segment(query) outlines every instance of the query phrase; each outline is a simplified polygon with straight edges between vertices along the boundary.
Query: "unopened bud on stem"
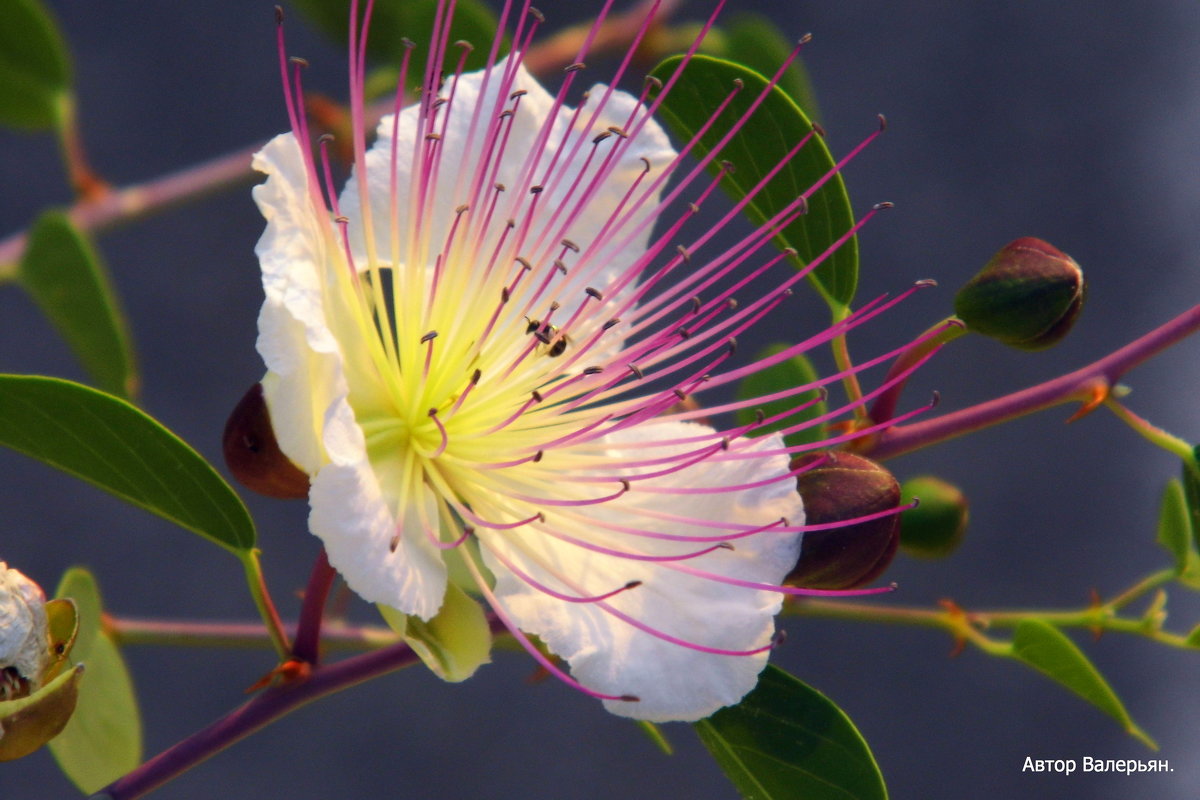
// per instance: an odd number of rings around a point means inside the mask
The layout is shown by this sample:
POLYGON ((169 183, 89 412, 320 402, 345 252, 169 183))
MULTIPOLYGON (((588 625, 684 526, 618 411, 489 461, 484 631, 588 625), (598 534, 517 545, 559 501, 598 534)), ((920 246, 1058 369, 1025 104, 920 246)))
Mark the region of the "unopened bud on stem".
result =
POLYGON ((803 455, 792 462, 793 469, 824 458, 825 463, 797 476, 797 485, 804 502, 807 527, 845 521, 850 524, 829 529, 806 532, 803 537, 801 553, 796 566, 784 581, 789 584, 815 589, 849 589, 868 583, 880 575, 893 560, 899 540, 899 523, 897 514, 887 514, 857 522, 853 521, 897 508, 900 503, 900 488, 895 478, 882 466, 861 456, 842 452, 831 452, 824 455, 803 455))
POLYGON ((938 558, 946 556, 953 552, 963 540, 969 516, 968 502, 960 489, 936 477, 930 476, 919 476, 905 481, 902 488, 902 500, 906 503, 919 499, 919 505, 903 512, 900 517, 900 547, 911 555, 929 558, 938 558))
POLYGON ((261 384, 255 384, 240 400, 227 421, 223 436, 223 449, 227 466, 238 481, 251 490, 267 496, 283 499, 300 499, 308 497, 309 477, 285 456, 277 443, 261 384))
POLYGON ((1006 245, 958 292, 955 302, 955 312, 971 330, 1023 350, 1038 350, 1048 348, 1063 338, 1071 329, 1083 306, 1086 289, 1083 273, 1075 261, 1045 241, 1025 236, 1006 245))

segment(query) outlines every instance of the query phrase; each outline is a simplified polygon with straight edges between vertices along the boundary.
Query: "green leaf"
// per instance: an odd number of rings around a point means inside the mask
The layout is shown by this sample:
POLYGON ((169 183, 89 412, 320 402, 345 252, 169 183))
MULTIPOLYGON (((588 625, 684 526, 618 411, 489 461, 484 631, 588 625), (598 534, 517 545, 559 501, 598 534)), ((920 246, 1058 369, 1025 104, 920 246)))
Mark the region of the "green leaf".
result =
POLYGON ((1186 639, 1185 642, 1187 646, 1195 648, 1200 648, 1200 625, 1197 625, 1189 634, 1186 639))
POLYGON ((664 754, 669 756, 674 755, 674 749, 670 742, 658 724, 644 720, 637 720, 636 722, 639 727, 664 754))
MULTIPOLYGON (((1191 464, 1184 462, 1181 470, 1184 492, 1190 515, 1191 526, 1193 537, 1193 546, 1200 549, 1200 469, 1196 466, 1200 462, 1193 460, 1191 464)), ((1197 458, 1194 454, 1193 459, 1197 458)))
POLYGON ((1173 556, 1175 575, 1180 576, 1193 571, 1200 572, 1200 557, 1192 546, 1194 541, 1191 517, 1182 483, 1176 479, 1171 479, 1165 488, 1160 507, 1157 535, 1157 542, 1173 556))
POLYGON ((405 615, 395 609, 382 605, 377 606, 391 628, 405 638, 414 651, 435 674, 448 682, 459 682, 471 677, 478 668, 489 661, 492 636, 486 616, 480 604, 454 584, 449 583, 441 610, 428 623, 415 616, 405 615))
POLYGON ((1069 689, 1117 721, 1129 734, 1153 749, 1157 749, 1156 743, 1132 719, 1115 693, 1098 671, 1079 648, 1057 628, 1041 620, 1027 618, 1016 627, 1013 642, 1013 656, 1069 689))
POLYGON ((197 452, 151 417, 125 401, 70 381, 36 376, 0 375, 0 445, 8 446, 87 481, 119 497, 178 524, 238 554, 255 546, 255 532, 252 520, 237 494, 197 452))
POLYGON ((29 129, 46 129, 60 126, 64 119, 64 109, 70 104, 71 69, 65 46, 54 22, 38 0, 7 0, 3 5, 3 22, 0 26, 0 124, 29 129))
MULTIPOLYGON (((772 76, 790 53, 794 45, 768 17, 754 13, 739 13, 732 18, 724 29, 724 57, 748 67, 765 76, 772 76)), ((801 60, 798 56, 780 78, 779 86, 812 121, 821 117, 810 78, 801 60)))
POLYGON ((101 613, 102 603, 95 580, 86 569, 74 568, 64 574, 55 597, 69 597, 75 601, 79 612, 80 627, 72 657, 85 665, 75 713, 61 734, 50 742, 50 748, 61 769, 73 783, 85 793, 94 792, 133 769, 141 762, 142 750, 141 721, 130 675, 118 648, 102 627, 101 613))
MULTIPOLYGON (((815 382, 819 378, 810 361, 801 353, 767 368, 752 373, 738 386, 737 399, 742 400, 766 395, 815 382)), ((739 409, 736 414, 738 424, 745 425, 755 421, 756 411, 761 410, 766 419, 805 403, 817 400, 812 405, 791 416, 751 431, 750 435, 757 436, 769 433, 816 418, 826 413, 827 407, 818 390, 814 390, 765 403, 758 407, 739 409)), ((789 446, 822 441, 825 437, 824 425, 814 425, 785 436, 785 443, 789 446)), ((774 344, 757 354, 756 360, 765 359, 786 349, 788 345, 774 344)))
MULTIPOLYGON (((427 52, 424 45, 430 41, 438 4, 437 0, 377 0, 370 23, 368 54, 375 62, 399 65, 405 51, 405 39, 418 43, 411 56, 409 75, 414 85, 420 83, 427 52)), ((461 40, 469 42, 475 47, 467 57, 463 71, 483 69, 497 26, 497 20, 487 6, 477 0, 457 0, 449 38, 451 43, 461 40)), ((296 0, 294 4, 317 28, 342 46, 347 46, 350 12, 350 0, 296 0)), ((452 74, 461 55, 459 47, 449 46, 443 64, 443 72, 452 74)), ((360 3, 360 13, 365 4, 360 3)))
MULTIPOLYGON (((680 139, 690 141, 739 80, 745 85, 697 145, 696 156, 707 154, 744 113, 767 85, 767 80, 754 71, 728 61, 699 55, 693 58, 661 106, 661 117, 680 139)), ((743 199, 814 126, 790 98, 776 86, 711 164, 710 170, 716 172, 721 161, 730 161, 736 169, 722 179, 722 186, 734 199, 743 199)), ((798 268, 812 261, 852 227, 854 220, 843 179, 836 173, 808 199, 809 211, 784 229, 774 239, 781 248, 791 247, 798 253, 792 260, 798 268)), ((746 216, 759 225, 810 188, 836 165, 822 137, 814 136, 746 206, 746 216)), ((837 316, 844 312, 856 292, 858 267, 858 238, 853 236, 812 272, 810 279, 837 316)), ((651 74, 665 83, 683 59, 674 56, 657 65, 651 74)))
POLYGON ((138 380, 125 320, 120 310, 106 269, 86 237, 61 212, 51 211, 43 214, 33 227, 27 248, 19 266, 18 279, 66 340, 98 387, 109 393, 128 398, 136 394, 138 380))
POLYGON ((744 798, 751 800, 881 800, 888 795, 879 769, 864 739, 844 712, 825 696, 778 668, 769 665, 761 675, 758 686, 736 706, 723 709, 694 725, 700 737, 744 798))

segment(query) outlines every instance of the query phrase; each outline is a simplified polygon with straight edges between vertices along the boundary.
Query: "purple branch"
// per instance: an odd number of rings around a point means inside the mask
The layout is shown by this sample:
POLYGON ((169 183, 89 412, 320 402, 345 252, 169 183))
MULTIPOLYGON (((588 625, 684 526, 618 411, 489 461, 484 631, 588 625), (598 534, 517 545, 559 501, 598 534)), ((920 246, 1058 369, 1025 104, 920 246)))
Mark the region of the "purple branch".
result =
POLYGON ((1085 367, 1060 377, 1015 393, 919 423, 891 428, 878 435, 856 451, 880 460, 901 455, 931 444, 943 441, 1058 404, 1074 401, 1100 401, 1125 372, 1200 329, 1200 304, 1111 354, 1085 367))
MULTIPOLYGON (((92 800, 131 800, 145 795, 231 745, 300 707, 320 698, 415 663, 419 659, 406 643, 401 642, 373 652, 356 656, 313 670, 309 677, 266 689, 242 706, 151 759, 94 795, 92 800)), ((490 622, 493 634, 505 631, 504 626, 493 617, 490 622)))
POLYGON ((315 665, 319 662, 322 618, 330 589, 336 576, 336 572, 330 565, 325 549, 323 547, 313 565, 309 581, 305 589, 301 612, 293 644, 292 655, 299 660, 315 665))

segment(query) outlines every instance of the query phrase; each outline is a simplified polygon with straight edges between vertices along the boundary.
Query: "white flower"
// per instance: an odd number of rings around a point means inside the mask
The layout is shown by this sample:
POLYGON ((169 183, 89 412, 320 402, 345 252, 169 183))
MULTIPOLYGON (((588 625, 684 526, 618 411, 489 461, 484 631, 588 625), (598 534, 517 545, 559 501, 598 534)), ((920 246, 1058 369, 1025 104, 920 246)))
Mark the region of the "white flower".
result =
MULTIPOLYGON (((698 388, 729 384, 756 367, 720 372, 735 336, 776 305, 799 275, 740 309, 708 281, 749 272, 740 256, 758 256, 755 267, 777 258, 761 230, 751 248, 699 262, 677 246, 676 230, 696 207, 661 200, 668 176, 687 171, 640 99, 598 84, 578 109, 550 95, 511 57, 482 72, 445 77, 427 67, 423 100, 380 122, 373 147, 365 149, 359 72, 351 76, 356 153, 354 174, 337 199, 330 192, 323 160, 310 157, 296 83, 288 82, 294 130, 267 143, 253 164, 269 177, 253 194, 268 223, 258 246, 265 292, 258 345, 268 370, 262 387, 282 452, 311 476, 310 526, 351 588, 364 598, 428 620, 439 612, 453 562, 535 656, 560 678, 603 700, 614 713, 650 720, 696 720, 737 701, 754 686, 772 645, 782 581, 797 559, 804 513, 781 437, 744 438, 749 426, 723 430, 696 421, 707 413, 677 405, 698 388), (533 634, 572 668, 568 678, 519 632, 533 634)), ((691 190, 698 203, 713 190, 691 190)))
POLYGON ((17 570, 8 568, 5 562, 0 562, 0 670, 6 677, 0 679, 0 699, 4 699, 7 682, 13 679, 25 682, 35 690, 49 658, 49 638, 45 596, 41 587, 17 570))

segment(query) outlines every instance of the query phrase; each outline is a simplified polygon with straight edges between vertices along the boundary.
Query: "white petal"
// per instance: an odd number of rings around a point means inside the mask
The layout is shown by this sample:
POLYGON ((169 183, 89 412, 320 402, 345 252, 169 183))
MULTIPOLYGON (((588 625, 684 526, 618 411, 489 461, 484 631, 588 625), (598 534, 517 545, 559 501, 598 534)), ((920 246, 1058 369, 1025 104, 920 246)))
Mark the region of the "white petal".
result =
POLYGON ((394 510, 399 504, 396 492, 384 492, 372 466, 350 400, 362 409, 386 403, 354 319, 351 298, 344 296, 345 281, 339 281, 340 262, 331 250, 326 220, 318 217, 309 199, 305 167, 293 135, 287 133, 272 140, 255 156, 254 167, 268 174, 268 180, 253 192, 268 225, 255 250, 261 261, 266 299, 259 318, 258 348, 268 368, 262 388, 282 452, 313 477, 310 493, 312 531, 324 541, 331 562, 354 590, 370 601, 381 602, 427 619, 436 613, 444 595, 446 570, 435 548, 422 536, 415 507, 410 504, 400 525, 405 532, 394 553, 389 546, 398 528, 394 510))
POLYGON ((36 685, 49 658, 49 637, 44 593, 39 586, 16 569, 9 569, 4 562, 0 562, 0 669, 13 667, 21 677, 36 685))
POLYGON ((343 402, 334 409, 326 423, 326 443, 332 460, 315 475, 310 492, 311 511, 309 521, 311 530, 324 541, 330 562, 343 576, 352 590, 369 602, 381 603, 427 620, 433 617, 441 606, 446 587, 446 569, 439 552, 424 533, 417 503, 424 503, 425 519, 437 520, 437 504, 428 492, 406 503, 399 517, 391 511, 398 506, 395 495, 382 489, 381 482, 367 457, 361 430, 354 421, 352 411, 343 402), (399 532, 400 536, 394 552, 390 545, 399 532))
MULTIPOLYGON (((528 529, 506 538, 492 533, 482 538, 488 565, 497 578, 496 593, 523 630, 536 634, 557 654, 569 661, 573 676, 590 689, 613 695, 636 695, 640 702, 605 701, 613 713, 651 721, 697 720, 741 699, 755 684, 768 656, 714 655, 658 638, 604 611, 597 603, 568 603, 551 597, 512 573, 488 551, 495 548, 528 574, 552 588, 568 594, 600 594, 638 579, 644 583, 607 601, 623 613, 666 634, 710 648, 745 652, 769 644, 782 597, 779 593, 744 588, 675 571, 659 564, 594 553, 528 529)), ((792 479, 786 478, 752 490, 674 496, 639 493, 636 485, 617 500, 581 509, 596 519, 671 534, 714 536, 720 531, 641 516, 639 509, 664 511, 690 518, 764 526, 785 516, 792 525, 803 524, 803 508, 792 479)), ((799 552, 799 535, 769 531, 734 541, 734 551, 722 549, 679 563, 736 579, 777 585, 794 565, 799 552)), ((656 485, 699 487, 750 483, 788 472, 784 455, 747 461, 707 462, 647 482, 656 485)), ((680 554, 702 550, 705 544, 661 541, 579 526, 572 531, 603 547, 654 555, 680 554)), ((653 423, 611 436, 607 442, 617 466, 621 463, 621 444, 641 439, 661 439, 700 434, 702 426, 683 423, 653 423)), ((757 439, 751 450, 781 447, 778 436, 757 439)), ((654 457, 680 448, 636 451, 639 457, 654 457)), ((555 519, 552 508, 545 513, 552 526, 555 519)))
MULTIPOLYGON (((497 94, 505 63, 494 66, 484 92, 484 71, 460 76, 440 146, 442 154, 431 208, 433 218, 424 220, 422 226, 434 247, 442 247, 458 207, 467 202, 478 169, 484 162, 484 132, 489 118, 512 104, 507 98, 497 106, 497 94), (472 118, 475 108, 484 108, 468 149, 472 118)), ((587 164, 593 138, 613 126, 623 127, 638 104, 636 98, 622 91, 613 92, 604 109, 586 132, 582 130, 606 90, 598 84, 591 91, 566 147, 570 150, 581 137, 584 143, 572 159, 559 158, 552 176, 545 175, 571 125, 572 108, 559 108, 532 183, 545 183, 547 191, 538 198, 539 211, 526 241, 537 242, 557 209, 568 201, 568 191, 587 164)), ((654 120, 648 121, 576 220, 552 244, 565 235, 585 249, 610 219, 636 177, 644 171, 643 157, 649 161, 656 176, 675 156, 665 133, 654 120)), ((494 181, 510 187, 503 200, 524 205, 530 200, 515 191, 531 148, 553 107, 553 99, 521 65, 511 89, 524 91, 494 181)), ((390 261, 389 182, 394 118, 388 115, 379 123, 376 142, 366 157, 377 250, 384 261, 390 261)), ((601 248, 593 260, 604 268, 589 280, 567 281, 558 289, 560 296, 582 293, 585 283, 602 289, 643 254, 652 227, 648 225, 621 250, 614 244, 601 248)), ((400 112, 396 166, 400 196, 395 223, 407 242, 410 222, 408 197, 414 138, 417 132, 418 108, 412 105, 400 112)), ((350 218, 350 231, 356 263, 366 264, 357 173, 349 180, 340 200, 341 211, 350 218)), ((628 229, 649 218, 657 202, 657 193, 632 214, 628 229)), ((613 136, 600 146, 586 174, 592 175, 619 137, 613 136)), ((481 252, 488 254, 503 229, 503 224, 494 222, 481 252)), ((496 221, 518 214, 512 206, 495 214, 496 221)), ((554 225, 561 226, 566 217, 560 217, 554 225)))

